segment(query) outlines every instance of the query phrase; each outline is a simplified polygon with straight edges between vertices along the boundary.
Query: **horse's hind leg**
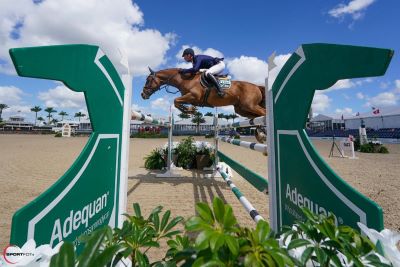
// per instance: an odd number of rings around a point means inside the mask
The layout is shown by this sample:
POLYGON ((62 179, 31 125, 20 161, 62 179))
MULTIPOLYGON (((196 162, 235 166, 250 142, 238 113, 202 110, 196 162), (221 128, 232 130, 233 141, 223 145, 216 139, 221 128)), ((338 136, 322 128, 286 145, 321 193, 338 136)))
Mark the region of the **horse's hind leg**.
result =
POLYGON ((249 119, 251 119, 257 117, 254 113, 246 111, 247 110, 242 109, 239 105, 235 105, 234 107, 235 113, 239 114, 240 116, 245 117, 249 119))
MULTIPOLYGON (((236 106, 235 107, 235 112, 241 115, 250 119, 257 117, 264 116, 265 114, 265 109, 264 109, 261 107, 258 108, 258 113, 257 113, 253 111, 254 109, 250 112, 246 110, 245 110, 238 105, 236 106)), ((260 143, 262 143, 266 142, 266 135, 265 126, 256 126, 255 136, 256 140, 260 143)))
POLYGON ((243 108, 248 112, 253 113, 254 115, 258 117, 261 116, 265 116, 266 114, 266 109, 260 106, 260 105, 257 105, 253 106, 249 108, 243 108))

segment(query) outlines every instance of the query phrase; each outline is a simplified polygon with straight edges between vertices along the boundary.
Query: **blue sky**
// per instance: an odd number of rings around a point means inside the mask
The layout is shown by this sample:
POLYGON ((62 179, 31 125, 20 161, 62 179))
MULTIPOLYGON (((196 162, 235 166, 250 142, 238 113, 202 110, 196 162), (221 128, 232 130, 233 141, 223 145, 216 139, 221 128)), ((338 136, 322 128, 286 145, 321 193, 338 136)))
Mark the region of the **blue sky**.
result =
MULTIPOLYGON (((77 43, 98 44, 114 62, 118 61, 118 47, 126 52, 133 74, 133 109, 159 116, 164 116, 175 96, 164 91, 156 93, 148 100, 142 100, 140 95, 147 73, 147 66, 157 69, 189 66, 180 58, 183 48, 192 47, 196 52, 225 57, 226 69, 234 78, 262 84, 267 74, 267 57, 276 50, 277 56, 275 61, 280 68, 300 44, 320 42, 378 47, 394 49, 395 55, 385 76, 366 79, 342 80, 329 90, 316 94, 313 103, 313 113, 348 117, 357 113, 371 112, 371 106, 383 109, 398 109, 400 105, 400 65, 398 54, 400 50, 399 19, 400 4, 399 0, 346 0, 342 1, 324 0, 290 1, 204 1, 193 3, 187 1, 113 0, 46 0, 42 1, 20 0, 1 0, 0 5, 0 102, 11 107, 3 111, 3 118, 18 114, 31 121, 35 115, 29 109, 34 106, 52 107, 59 111, 66 111, 70 116, 79 111, 86 113, 83 95, 66 90, 62 83, 17 77, 8 57, 8 48, 28 46, 77 43)), ((233 113, 232 107, 225 107, 222 112, 233 113)), ((212 109, 202 109, 203 113, 212 109)), ((47 115, 42 111, 41 116, 47 115)))

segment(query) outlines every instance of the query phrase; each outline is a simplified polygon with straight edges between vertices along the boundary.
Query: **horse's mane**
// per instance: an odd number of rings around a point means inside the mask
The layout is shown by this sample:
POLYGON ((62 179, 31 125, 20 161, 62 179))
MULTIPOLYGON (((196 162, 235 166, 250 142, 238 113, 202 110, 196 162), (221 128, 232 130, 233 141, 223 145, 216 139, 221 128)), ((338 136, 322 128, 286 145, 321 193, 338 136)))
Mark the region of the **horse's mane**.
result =
MULTIPOLYGON (((181 75, 181 78, 184 80, 191 80, 201 75, 201 72, 197 72, 194 74, 187 74, 181 75)), ((163 69, 156 72, 169 71, 175 71, 177 72, 181 69, 179 68, 166 68, 168 69, 163 69)))

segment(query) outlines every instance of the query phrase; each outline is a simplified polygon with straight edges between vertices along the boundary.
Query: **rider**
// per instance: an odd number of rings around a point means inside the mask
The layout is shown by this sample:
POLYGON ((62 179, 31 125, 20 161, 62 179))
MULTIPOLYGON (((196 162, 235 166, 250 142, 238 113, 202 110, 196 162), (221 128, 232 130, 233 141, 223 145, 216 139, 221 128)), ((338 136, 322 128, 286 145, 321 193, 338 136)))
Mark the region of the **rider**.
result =
POLYGON ((207 55, 195 55, 193 48, 186 48, 183 52, 182 56, 186 62, 192 62, 193 67, 188 69, 182 69, 178 72, 182 74, 189 73, 195 73, 201 69, 207 69, 205 72, 208 79, 213 83, 217 90, 218 95, 223 98, 224 94, 217 80, 214 76, 214 74, 219 74, 224 70, 225 66, 224 61, 223 63, 223 58, 212 57, 207 55))

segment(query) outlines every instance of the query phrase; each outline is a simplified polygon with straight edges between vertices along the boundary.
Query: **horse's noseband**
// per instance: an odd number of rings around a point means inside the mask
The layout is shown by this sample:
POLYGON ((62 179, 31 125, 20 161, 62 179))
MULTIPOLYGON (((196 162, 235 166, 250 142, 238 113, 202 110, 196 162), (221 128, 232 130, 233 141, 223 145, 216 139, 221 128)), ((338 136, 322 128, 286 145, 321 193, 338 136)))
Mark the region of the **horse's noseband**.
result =
MULTIPOLYGON (((147 81, 144 87, 143 86, 144 90, 143 90, 146 95, 146 96, 150 96, 151 95, 155 92, 159 90, 160 90, 160 86, 154 87, 154 88, 150 86, 147 85, 151 83, 150 80, 147 80, 147 81)), ((152 78, 152 80, 156 81, 156 74, 154 73, 148 76, 152 78)))

